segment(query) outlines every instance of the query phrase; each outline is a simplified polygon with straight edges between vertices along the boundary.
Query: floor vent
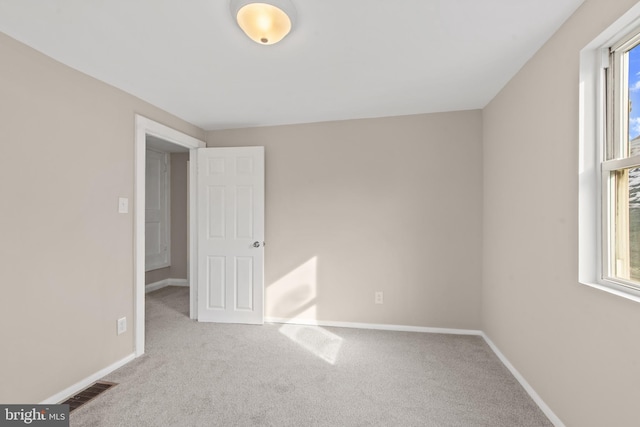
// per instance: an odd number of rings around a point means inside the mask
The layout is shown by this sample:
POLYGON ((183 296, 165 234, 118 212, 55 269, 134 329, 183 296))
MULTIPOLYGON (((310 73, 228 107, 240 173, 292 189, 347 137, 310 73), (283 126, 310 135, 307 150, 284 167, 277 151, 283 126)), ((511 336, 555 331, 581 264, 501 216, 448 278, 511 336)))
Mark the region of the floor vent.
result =
POLYGON ((98 381, 65 401, 61 404, 68 404, 70 412, 90 401, 110 388, 118 384, 104 381, 98 381))

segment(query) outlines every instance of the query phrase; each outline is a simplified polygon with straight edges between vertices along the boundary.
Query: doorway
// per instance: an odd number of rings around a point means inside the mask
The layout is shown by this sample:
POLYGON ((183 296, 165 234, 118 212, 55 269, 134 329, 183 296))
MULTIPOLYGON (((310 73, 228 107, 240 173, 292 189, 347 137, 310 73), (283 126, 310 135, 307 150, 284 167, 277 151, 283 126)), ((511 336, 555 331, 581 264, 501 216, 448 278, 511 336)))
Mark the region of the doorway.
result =
POLYGON ((145 194, 145 257, 146 271, 145 275, 146 293, 169 285, 176 286, 188 286, 188 180, 188 149, 178 146, 148 135, 147 142, 145 173, 146 179, 145 194))
MULTIPOLYGON (((134 313, 135 353, 137 358, 144 354, 145 336, 145 257, 146 253, 145 242, 146 168, 146 158, 147 140, 154 141, 154 148, 163 151, 189 151, 188 182, 189 203, 188 210, 189 236, 188 253, 194 253, 195 237, 195 190, 195 153, 198 148, 203 148, 207 145, 201 141, 140 115, 135 115, 135 122, 136 128, 135 135, 134 202, 135 206, 134 231, 134 284, 135 288, 134 305, 134 313)), ((196 315, 197 302, 196 283, 196 267, 193 262, 188 262, 187 278, 190 289, 190 316, 193 320, 196 315)))

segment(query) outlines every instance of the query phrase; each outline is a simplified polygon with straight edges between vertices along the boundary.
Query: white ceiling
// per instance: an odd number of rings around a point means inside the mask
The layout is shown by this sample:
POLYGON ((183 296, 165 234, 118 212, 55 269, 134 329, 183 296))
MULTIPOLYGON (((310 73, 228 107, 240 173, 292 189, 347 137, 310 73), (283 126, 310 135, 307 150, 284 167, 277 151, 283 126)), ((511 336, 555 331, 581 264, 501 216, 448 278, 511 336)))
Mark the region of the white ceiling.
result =
POLYGON ((248 39, 231 18, 228 0, 0 0, 0 31, 63 63, 143 99, 206 130, 400 115, 483 108, 584 0, 292 0, 297 9, 297 20, 291 33, 280 44, 261 46, 248 39))

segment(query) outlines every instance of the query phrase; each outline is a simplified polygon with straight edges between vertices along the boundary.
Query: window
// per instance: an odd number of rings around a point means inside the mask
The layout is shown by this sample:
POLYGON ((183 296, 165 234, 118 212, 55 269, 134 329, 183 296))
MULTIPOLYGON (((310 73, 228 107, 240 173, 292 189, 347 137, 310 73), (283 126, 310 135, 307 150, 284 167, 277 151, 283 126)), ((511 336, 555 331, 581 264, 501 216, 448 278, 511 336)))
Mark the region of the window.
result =
POLYGON ((601 169, 603 220, 603 277, 630 288, 640 290, 640 29, 624 37, 609 49, 609 64, 604 70, 606 77, 605 134, 603 140, 601 169))
POLYGON ((579 187, 579 279, 581 283, 640 302, 640 4, 637 4, 580 52, 580 146, 579 187))

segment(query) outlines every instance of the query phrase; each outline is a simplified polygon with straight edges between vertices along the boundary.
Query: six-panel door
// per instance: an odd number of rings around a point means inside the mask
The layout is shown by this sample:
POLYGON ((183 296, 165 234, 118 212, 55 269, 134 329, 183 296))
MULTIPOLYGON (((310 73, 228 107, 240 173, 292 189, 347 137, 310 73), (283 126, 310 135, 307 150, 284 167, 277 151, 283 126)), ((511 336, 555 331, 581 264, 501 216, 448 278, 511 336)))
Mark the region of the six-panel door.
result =
POLYGON ((205 148, 198 151, 198 321, 263 324, 264 291, 263 281, 264 237, 264 147, 241 147, 237 148, 205 148))

